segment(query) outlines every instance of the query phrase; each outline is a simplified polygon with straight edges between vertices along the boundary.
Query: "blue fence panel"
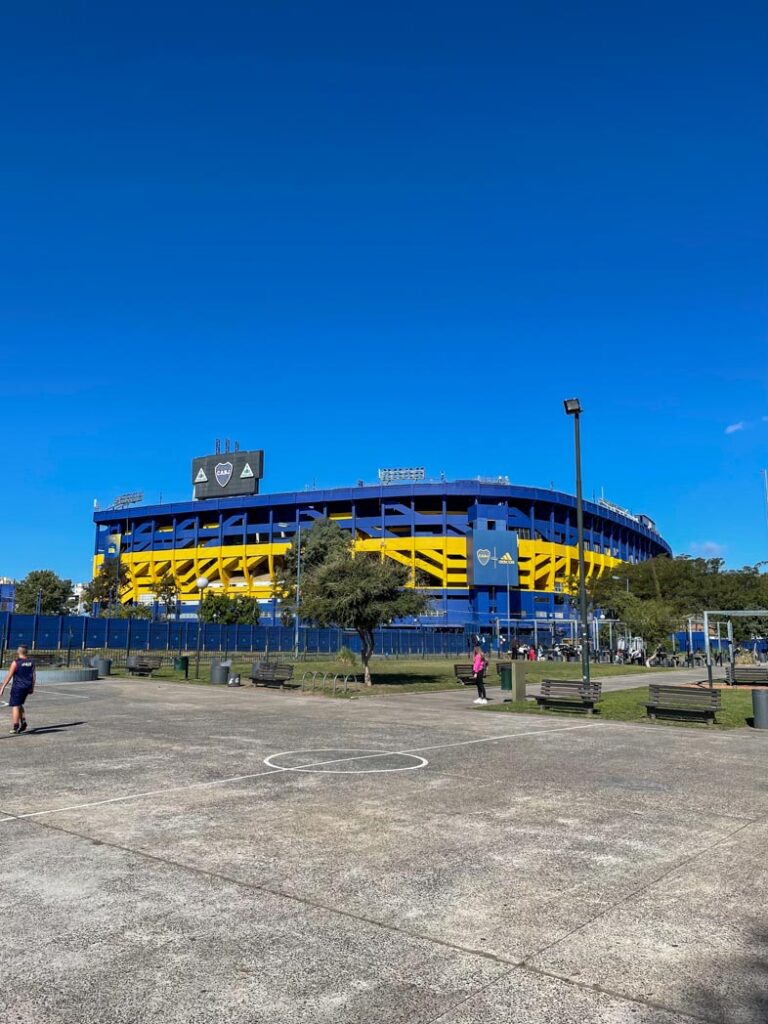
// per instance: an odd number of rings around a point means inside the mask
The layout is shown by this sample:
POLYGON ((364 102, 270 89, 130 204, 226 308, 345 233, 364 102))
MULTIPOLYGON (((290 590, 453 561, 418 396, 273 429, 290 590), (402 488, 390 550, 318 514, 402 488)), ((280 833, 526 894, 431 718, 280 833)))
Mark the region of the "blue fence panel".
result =
POLYGON ((61 618, 60 616, 41 615, 36 617, 37 620, 35 632, 35 647, 42 649, 56 649, 59 645, 59 637, 61 618))
POLYGON ((108 619, 105 646, 117 649, 127 649, 128 645, 128 633, 131 620, 119 619, 108 619))
POLYGON ((222 650, 222 626, 214 623, 203 623, 202 650, 209 651, 217 651, 222 650))
POLYGON ((62 647, 82 647, 85 637, 85 633, 88 620, 83 616, 66 616, 62 618, 61 643, 62 647))
POLYGON ((100 618, 88 618, 86 627, 85 646, 88 648, 102 648, 106 646, 106 642, 107 626, 108 620, 100 618))
POLYGON ((169 643, 168 645, 170 650, 182 650, 185 646, 184 638, 185 632, 185 628, 184 624, 177 622, 171 622, 169 625, 169 643))
POLYGON ((29 646, 33 645, 34 641, 36 624, 36 615, 23 615, 11 614, 8 635, 8 647, 13 648, 23 644, 29 646))
POLYGON ((143 649, 148 649, 148 644, 150 632, 150 621, 145 619, 138 619, 134 620, 129 620, 130 629, 128 631, 128 646, 132 648, 143 649))
POLYGON ((151 622, 149 625, 149 649, 154 650, 165 650, 170 649, 170 623, 164 622, 151 622))

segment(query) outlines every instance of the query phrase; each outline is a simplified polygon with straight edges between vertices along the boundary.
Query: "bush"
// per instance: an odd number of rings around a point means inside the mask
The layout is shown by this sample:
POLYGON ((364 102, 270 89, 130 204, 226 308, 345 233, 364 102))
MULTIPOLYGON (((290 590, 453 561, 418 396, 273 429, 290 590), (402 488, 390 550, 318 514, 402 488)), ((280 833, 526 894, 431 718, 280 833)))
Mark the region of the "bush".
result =
POLYGON ((357 663, 357 658, 354 652, 345 646, 338 651, 338 661, 343 664, 353 666, 357 663))

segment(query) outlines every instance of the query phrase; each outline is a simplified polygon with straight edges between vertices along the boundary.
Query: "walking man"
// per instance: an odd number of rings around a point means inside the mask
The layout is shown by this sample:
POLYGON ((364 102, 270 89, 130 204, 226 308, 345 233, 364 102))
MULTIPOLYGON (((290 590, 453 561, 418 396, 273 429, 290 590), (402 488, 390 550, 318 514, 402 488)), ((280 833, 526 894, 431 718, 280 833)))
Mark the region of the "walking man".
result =
POLYGON ((11 693, 9 703, 12 719, 11 734, 19 734, 25 731, 28 727, 24 709, 26 698, 33 693, 36 678, 35 663, 29 658, 27 646, 18 646, 17 655, 11 665, 0 689, 0 698, 11 681, 11 693))

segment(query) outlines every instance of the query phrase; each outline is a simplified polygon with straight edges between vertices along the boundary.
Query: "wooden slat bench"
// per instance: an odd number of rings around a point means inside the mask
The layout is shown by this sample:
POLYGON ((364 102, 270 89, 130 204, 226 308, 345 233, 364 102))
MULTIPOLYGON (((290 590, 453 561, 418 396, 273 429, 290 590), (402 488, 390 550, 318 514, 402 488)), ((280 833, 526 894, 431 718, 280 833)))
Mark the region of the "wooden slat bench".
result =
POLYGON ((459 663, 453 665, 454 675, 458 682, 464 685, 474 685, 475 683, 474 675, 472 665, 471 663, 459 663))
POLYGON ((721 709, 722 697, 721 691, 713 688, 703 688, 649 684, 649 700, 646 704, 647 714, 654 719, 660 714, 701 716, 706 718, 709 724, 715 723, 715 713, 721 709))
POLYGON ((132 655, 127 658, 126 665, 128 672, 132 675, 146 676, 151 677, 153 671, 158 670, 162 664, 162 657, 149 655, 132 655))
MULTIPOLYGON (((41 667, 60 667, 66 664, 66 658, 58 653, 44 653, 36 654, 33 650, 29 656, 36 666, 41 667)), ((17 657, 14 652, 11 661, 17 657)))
POLYGON ((262 685, 268 687, 286 688, 289 684, 293 687, 299 687, 300 683, 291 683, 294 670, 294 665, 282 664, 252 663, 250 678, 253 686, 262 685))
POLYGON ((729 665, 727 671, 727 680, 729 684, 734 685, 742 684, 747 685, 764 684, 768 684, 768 663, 763 664, 751 665, 729 665))
POLYGON ((541 684, 541 694, 534 696, 539 706, 566 709, 584 710, 588 714, 593 714, 595 705, 601 698, 601 682, 592 682, 586 684, 581 680, 543 680, 541 684))

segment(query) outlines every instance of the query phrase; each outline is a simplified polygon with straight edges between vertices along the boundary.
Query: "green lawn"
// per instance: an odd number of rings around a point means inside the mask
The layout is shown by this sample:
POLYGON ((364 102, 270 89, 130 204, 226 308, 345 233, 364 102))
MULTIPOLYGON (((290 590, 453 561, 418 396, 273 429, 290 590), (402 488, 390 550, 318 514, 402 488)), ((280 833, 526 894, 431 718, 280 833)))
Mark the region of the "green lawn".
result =
MULTIPOLYGON (((308 659, 295 663, 294 680, 300 683, 304 674, 325 673, 326 680, 315 679, 314 684, 308 679, 305 685, 307 690, 320 694, 333 695, 333 676, 338 674, 335 696, 379 695, 396 692, 427 692, 463 688, 456 681, 452 671, 454 663, 469 661, 468 656, 463 658, 402 659, 375 657, 372 663, 373 686, 368 688, 359 683, 350 683, 345 694, 343 678, 346 674, 362 681, 362 668, 359 661, 351 666, 329 658, 308 659)), ((580 678, 580 663, 528 662, 526 677, 529 682, 536 683, 545 678, 580 678)), ((591 675, 596 678, 619 674, 628 674, 651 671, 643 668, 603 664, 591 666, 591 675)), ((232 672, 240 674, 245 683, 253 661, 259 656, 244 658, 235 655, 232 672)), ((190 657, 190 683, 208 684, 210 659, 201 663, 199 681, 195 679, 195 658, 190 657)), ((168 667, 154 673, 152 678, 184 682, 183 674, 168 667)), ((485 682, 494 687, 499 681, 493 660, 485 682)))
MULTIPOLYGON (((644 704, 648 698, 648 687, 638 687, 634 689, 605 693, 594 718, 619 721, 684 726, 695 728, 713 728, 701 720, 678 718, 658 718, 654 721, 647 716, 644 704)), ((714 728, 729 729, 744 727, 752 716, 751 690, 723 689, 722 694, 722 711, 717 714, 714 728)), ((542 709, 531 701, 509 703, 492 703, 478 710, 501 713, 517 713, 588 719, 584 712, 555 711, 542 709)))

